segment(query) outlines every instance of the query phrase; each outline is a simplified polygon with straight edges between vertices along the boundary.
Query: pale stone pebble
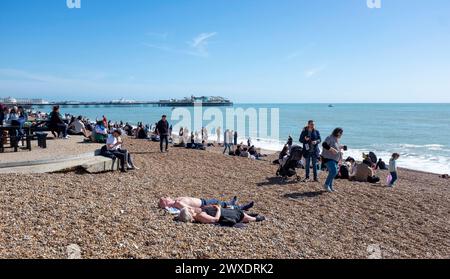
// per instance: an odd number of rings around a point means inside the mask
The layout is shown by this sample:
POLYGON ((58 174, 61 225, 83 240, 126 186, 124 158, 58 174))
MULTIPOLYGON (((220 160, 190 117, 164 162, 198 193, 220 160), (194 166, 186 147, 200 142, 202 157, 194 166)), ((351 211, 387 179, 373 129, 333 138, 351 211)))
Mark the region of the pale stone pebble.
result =
POLYGON ((81 259, 81 248, 76 244, 72 244, 68 246, 67 247, 67 258, 70 259, 81 259))

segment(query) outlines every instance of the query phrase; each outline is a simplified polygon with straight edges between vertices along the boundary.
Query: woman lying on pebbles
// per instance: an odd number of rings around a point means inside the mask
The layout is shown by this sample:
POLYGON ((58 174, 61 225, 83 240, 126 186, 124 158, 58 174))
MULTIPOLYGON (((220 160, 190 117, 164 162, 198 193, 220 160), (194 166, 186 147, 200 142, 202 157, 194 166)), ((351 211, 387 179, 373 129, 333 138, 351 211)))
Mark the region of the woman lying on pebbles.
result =
POLYGON ((260 222, 265 220, 265 217, 260 215, 252 216, 247 214, 242 210, 238 208, 222 208, 218 205, 211 205, 206 207, 200 208, 196 208, 186 207, 182 208, 178 217, 177 216, 177 220, 181 222, 196 222, 206 224, 219 224, 225 226, 231 226, 235 225, 239 223, 260 222))
POLYGON ((220 201, 217 199, 205 199, 190 197, 181 197, 174 199, 168 197, 164 197, 160 199, 158 204, 160 208, 164 209, 168 208, 172 208, 181 209, 185 207, 196 208, 200 208, 212 205, 219 205, 224 208, 234 206, 238 207, 242 210, 246 211, 253 207, 254 203, 253 201, 245 205, 240 206, 236 205, 238 200, 236 196, 228 202, 220 201))

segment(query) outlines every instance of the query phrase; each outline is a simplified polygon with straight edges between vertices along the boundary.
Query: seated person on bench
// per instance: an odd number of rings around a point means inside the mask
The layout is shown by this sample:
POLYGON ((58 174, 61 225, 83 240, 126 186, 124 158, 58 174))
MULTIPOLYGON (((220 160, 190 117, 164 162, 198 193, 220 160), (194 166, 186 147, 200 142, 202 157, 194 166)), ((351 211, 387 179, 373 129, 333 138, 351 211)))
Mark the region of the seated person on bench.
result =
POLYGON ((121 149, 122 145, 121 132, 120 130, 116 130, 110 135, 109 135, 105 146, 102 147, 101 151, 101 155, 110 158, 118 158, 120 161, 121 172, 125 172, 128 170, 139 169, 134 166, 134 164, 130 154, 126 149, 121 149))

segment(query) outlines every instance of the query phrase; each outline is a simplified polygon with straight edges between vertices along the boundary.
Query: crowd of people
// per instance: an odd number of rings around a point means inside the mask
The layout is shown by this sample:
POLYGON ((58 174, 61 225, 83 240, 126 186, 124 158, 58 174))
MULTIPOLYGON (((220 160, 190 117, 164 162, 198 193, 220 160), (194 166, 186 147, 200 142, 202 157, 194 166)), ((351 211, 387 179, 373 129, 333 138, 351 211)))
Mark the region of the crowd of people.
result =
MULTIPOLYGON (((305 175, 304 182, 313 181, 319 183, 319 172, 325 170, 329 172, 323 185, 325 190, 329 192, 335 192, 334 183, 336 179, 347 179, 353 181, 373 183, 379 183, 380 179, 376 174, 376 170, 388 170, 390 174, 387 180, 388 187, 394 187, 398 179, 397 161, 401 155, 394 152, 387 165, 382 159, 378 159, 374 153, 364 154, 361 162, 357 162, 353 157, 344 158, 344 153, 348 147, 341 143, 344 132, 343 128, 336 128, 323 140, 312 119, 300 132, 299 144, 294 144, 294 139, 290 136, 275 162, 280 165, 277 174, 286 178, 295 175, 299 168, 305 168, 305 175)), ((158 141, 161 153, 169 152, 169 143, 173 143, 172 128, 164 114, 157 123, 149 126, 139 122, 136 128, 128 123, 108 121, 105 116, 93 122, 83 116, 61 115, 59 106, 54 106, 49 114, 39 112, 29 113, 22 107, 7 107, 0 104, 0 123, 15 125, 22 127, 28 120, 30 116, 38 120, 35 125, 46 125, 56 137, 66 139, 73 135, 83 136, 88 141, 105 144, 101 149, 101 155, 110 158, 119 160, 121 171, 125 172, 129 170, 138 169, 135 165, 129 151, 123 148, 123 136, 127 136, 142 139, 158 141)), ((238 206, 236 197, 229 201, 221 201, 217 199, 204 199, 189 197, 184 197, 173 199, 166 197, 159 200, 159 207, 176 213, 178 222, 194 222, 232 226, 239 223, 256 222, 266 220, 263 216, 246 212, 254 206, 254 202, 238 206)), ((253 145, 250 137, 246 144, 238 142, 238 132, 228 129, 222 132, 220 127, 215 130, 216 136, 216 144, 223 147, 223 154, 254 159, 259 159, 265 156, 253 145)), ((209 146, 214 146, 214 142, 209 140, 209 131, 204 127, 199 131, 190 131, 186 128, 181 127, 178 133, 177 143, 172 146, 199 149, 204 149, 209 146)))
MULTIPOLYGON (((1 104, 0 105, 0 125, 10 125, 17 126, 20 128, 19 129, 16 136, 20 136, 23 132, 23 128, 24 124, 28 121, 28 114, 25 109, 21 106, 17 106, 9 107, 5 105, 1 104)), ((2 140, 3 140, 7 138, 2 136, 2 140)))
POLYGON ((343 156, 348 147, 340 143, 344 132, 343 128, 336 128, 329 136, 322 140, 320 133, 316 128, 314 120, 310 120, 301 132, 299 140, 301 147, 294 145, 292 137, 289 136, 288 141, 279 154, 279 159, 273 162, 281 165, 277 173, 285 179, 296 174, 296 168, 305 168, 305 177, 304 182, 310 181, 310 173, 312 168, 314 178, 313 182, 319 182, 318 175, 319 170, 327 170, 328 174, 324 184, 325 190, 329 192, 335 192, 334 183, 334 179, 348 179, 352 181, 375 183, 379 183, 380 179, 376 174, 376 170, 388 170, 390 174, 387 183, 388 187, 394 187, 398 179, 398 171, 396 163, 400 156, 398 153, 394 153, 391 158, 388 167, 382 159, 377 159, 376 155, 372 152, 368 154, 363 154, 362 162, 358 163, 354 158, 349 157, 344 160, 343 156), (295 157, 294 161, 291 157, 295 157))

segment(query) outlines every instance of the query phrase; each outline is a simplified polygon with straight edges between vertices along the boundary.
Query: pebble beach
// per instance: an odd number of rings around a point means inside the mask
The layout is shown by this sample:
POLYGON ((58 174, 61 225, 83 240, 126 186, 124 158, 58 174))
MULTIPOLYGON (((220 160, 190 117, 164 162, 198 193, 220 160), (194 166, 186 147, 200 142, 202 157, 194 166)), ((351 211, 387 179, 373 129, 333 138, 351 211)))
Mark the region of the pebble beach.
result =
MULTIPOLYGON (((206 151, 171 148, 169 153, 160 154, 158 143, 126 138, 124 149, 130 150, 139 169, 125 173, 115 172, 92 174, 77 172, 46 174, 0 174, 0 258, 69 258, 68 247, 77 247, 80 258, 182 258, 205 259, 250 258, 369 258, 374 256, 385 258, 450 258, 450 181, 437 175, 401 169, 398 185, 393 189, 385 187, 387 172, 377 172, 383 183, 375 185, 341 180, 336 181, 336 193, 325 193, 321 183, 289 181, 283 184, 275 175, 277 167, 271 163, 278 155, 273 154, 260 161, 222 155, 217 149, 206 151), (230 228, 211 225, 178 223, 171 215, 157 207, 158 199, 164 196, 188 196, 228 200, 237 195, 242 203, 254 200, 256 206, 250 211, 267 216, 265 222, 248 224, 243 228, 230 228)), ((326 173, 321 173, 321 181, 325 179, 326 173)), ((299 175, 304 176, 304 170, 298 170, 299 175)))

